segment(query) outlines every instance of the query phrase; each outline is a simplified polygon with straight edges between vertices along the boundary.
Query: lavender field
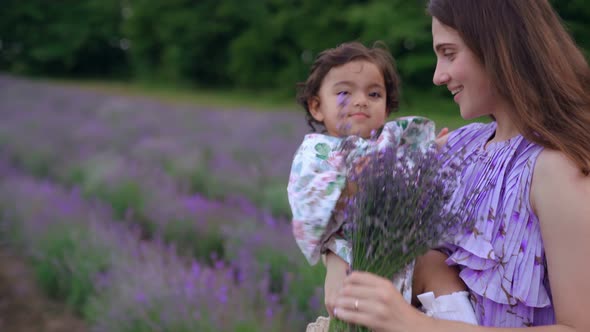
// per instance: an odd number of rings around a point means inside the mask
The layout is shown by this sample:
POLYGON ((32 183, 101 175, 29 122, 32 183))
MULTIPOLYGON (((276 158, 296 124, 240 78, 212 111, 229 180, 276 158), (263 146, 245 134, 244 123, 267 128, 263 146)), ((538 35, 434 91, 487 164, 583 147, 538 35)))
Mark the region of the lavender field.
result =
POLYGON ((323 267, 309 267, 295 245, 291 232, 286 194, 286 184, 292 156, 307 128, 302 114, 294 112, 259 112, 243 109, 226 110, 165 104, 149 99, 113 95, 0 75, 0 241, 23 252, 47 295, 66 303, 96 331, 302 331, 307 322, 323 312, 323 267))

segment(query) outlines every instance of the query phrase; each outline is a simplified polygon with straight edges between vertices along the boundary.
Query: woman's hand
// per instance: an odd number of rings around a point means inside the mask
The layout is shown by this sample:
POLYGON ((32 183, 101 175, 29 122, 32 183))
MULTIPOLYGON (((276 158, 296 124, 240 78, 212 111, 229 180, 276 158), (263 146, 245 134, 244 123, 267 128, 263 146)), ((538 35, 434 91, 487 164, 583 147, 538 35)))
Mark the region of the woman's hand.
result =
POLYGON ((364 326, 372 330, 379 332, 418 331, 429 331, 434 320, 429 318, 407 303, 391 281, 366 272, 354 272, 344 280, 344 285, 336 299, 335 316, 343 321, 364 326))
POLYGON ((326 309, 332 318, 337 296, 343 285, 344 280, 346 277, 347 270, 350 266, 342 258, 330 251, 328 251, 326 255, 326 269, 327 269, 324 288, 325 300, 324 298, 326 309))

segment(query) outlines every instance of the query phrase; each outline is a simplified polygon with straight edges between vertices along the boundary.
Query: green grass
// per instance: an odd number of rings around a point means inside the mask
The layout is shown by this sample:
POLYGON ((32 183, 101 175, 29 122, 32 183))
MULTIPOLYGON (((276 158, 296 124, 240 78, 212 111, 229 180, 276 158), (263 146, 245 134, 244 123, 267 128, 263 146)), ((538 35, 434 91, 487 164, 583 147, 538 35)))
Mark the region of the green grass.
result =
MULTIPOLYGON (((287 97, 278 93, 270 91, 255 92, 239 90, 218 90, 199 88, 188 85, 169 84, 165 82, 133 82, 98 80, 52 79, 41 79, 47 82, 119 95, 137 97, 144 97, 167 103, 196 105, 223 109, 244 108, 261 111, 288 110, 303 112, 295 102, 295 89, 292 96, 287 97)), ((391 115, 394 117, 412 115, 419 115, 427 117, 435 121, 438 129, 445 127, 455 129, 470 122, 462 119, 459 114, 459 108, 453 101, 450 95, 446 97, 438 97, 431 94, 409 91, 403 95, 400 111, 391 115)))
POLYGON ((126 96, 135 96, 146 97, 165 102, 176 104, 187 104, 223 108, 246 108, 264 111, 270 111, 280 109, 297 109, 294 98, 288 98, 277 93, 266 91, 257 91, 210 89, 175 83, 142 81, 135 82, 69 79, 52 79, 40 79, 42 81, 92 90, 126 96))

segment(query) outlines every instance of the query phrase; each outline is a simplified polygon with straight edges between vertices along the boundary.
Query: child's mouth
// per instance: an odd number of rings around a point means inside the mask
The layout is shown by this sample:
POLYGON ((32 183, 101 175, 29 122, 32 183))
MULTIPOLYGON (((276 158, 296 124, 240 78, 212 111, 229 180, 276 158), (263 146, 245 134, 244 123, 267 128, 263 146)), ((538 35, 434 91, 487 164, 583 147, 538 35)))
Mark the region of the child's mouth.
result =
POLYGON ((348 116, 350 117, 357 118, 369 118, 368 114, 361 112, 354 112, 356 113, 352 113, 348 116))

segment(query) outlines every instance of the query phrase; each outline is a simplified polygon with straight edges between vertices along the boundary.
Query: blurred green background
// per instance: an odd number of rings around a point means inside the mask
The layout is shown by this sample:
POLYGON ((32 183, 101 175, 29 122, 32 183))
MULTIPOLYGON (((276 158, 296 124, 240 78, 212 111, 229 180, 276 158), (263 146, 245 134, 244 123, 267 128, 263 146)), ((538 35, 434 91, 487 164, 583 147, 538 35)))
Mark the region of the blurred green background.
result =
MULTIPOLYGON (((301 331, 307 322, 323 312, 323 265, 309 266, 295 244, 290 227, 290 209, 285 195, 291 158, 307 129, 303 113, 295 104, 295 83, 305 80, 310 66, 320 51, 354 39, 369 45, 378 40, 384 41, 394 55, 403 82, 400 115, 418 114, 432 118, 439 127, 456 128, 464 123, 446 88, 431 84, 435 60, 431 44, 430 20, 425 11, 425 0, 57 0, 2 0, 0 10, 0 237, 0 244, 8 243, 26 258, 43 292, 66 304, 92 327, 114 332, 177 331, 301 331), (138 255, 134 246, 138 243, 150 252, 138 255), (120 276, 114 282, 103 284, 105 276, 120 276), (196 310, 185 315, 186 307, 196 310)), ((582 0, 552 0, 567 27, 587 55, 590 51, 590 2, 582 0)), ((0 255, 0 280, 12 270, 0 255)), ((26 311, 8 300, 9 306, 19 313, 26 311)), ((16 282, 5 282, 5 289, 17 289, 16 282)), ((41 327, 30 331, 50 331, 41 327)))
MULTIPOLYGON (((281 105, 292 106, 295 83, 305 79, 311 62, 320 51, 346 41, 358 40, 368 45, 377 40, 384 41, 395 56, 403 81, 403 103, 408 107, 425 99, 437 101, 420 108, 453 108, 448 102, 438 105, 438 98, 447 94, 446 89, 435 88, 431 82, 435 60, 431 45, 430 20, 425 13, 425 0, 258 0, 254 1, 232 0, 89 0, 83 1, 3 0, 0 15, 0 70, 25 75, 83 80, 90 85, 130 92, 143 92, 187 100, 179 92, 199 92, 188 100, 207 103, 238 103, 262 107, 281 105)), ((552 0, 553 4, 579 44, 587 53, 590 49, 590 40, 586 32, 590 26, 590 2, 583 0, 552 0)))

